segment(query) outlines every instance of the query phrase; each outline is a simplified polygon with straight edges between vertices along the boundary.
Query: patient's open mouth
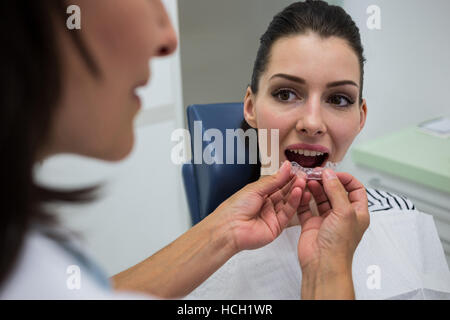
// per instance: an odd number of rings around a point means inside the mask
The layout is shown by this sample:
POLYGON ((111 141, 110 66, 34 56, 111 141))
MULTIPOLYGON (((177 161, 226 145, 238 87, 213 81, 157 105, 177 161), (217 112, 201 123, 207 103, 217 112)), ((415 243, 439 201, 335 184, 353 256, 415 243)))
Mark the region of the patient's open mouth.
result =
POLYGON ((329 153, 325 152, 316 151, 307 149, 299 149, 289 148, 285 150, 285 155, 288 160, 292 162, 292 161, 296 162, 300 165, 305 168, 310 168, 321 167, 325 165, 327 160, 329 157, 329 153))

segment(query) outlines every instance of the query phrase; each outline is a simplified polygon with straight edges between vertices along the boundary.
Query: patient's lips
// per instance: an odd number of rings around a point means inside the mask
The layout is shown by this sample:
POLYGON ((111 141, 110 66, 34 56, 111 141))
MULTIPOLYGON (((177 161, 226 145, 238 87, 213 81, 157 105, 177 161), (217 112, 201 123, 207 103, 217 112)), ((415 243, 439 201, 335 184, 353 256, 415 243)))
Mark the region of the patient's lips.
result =
POLYGON ((287 147, 285 151, 285 155, 288 160, 292 162, 296 162, 305 168, 309 168, 320 167, 324 165, 329 157, 329 152, 328 148, 320 145, 299 144, 295 144, 287 147))

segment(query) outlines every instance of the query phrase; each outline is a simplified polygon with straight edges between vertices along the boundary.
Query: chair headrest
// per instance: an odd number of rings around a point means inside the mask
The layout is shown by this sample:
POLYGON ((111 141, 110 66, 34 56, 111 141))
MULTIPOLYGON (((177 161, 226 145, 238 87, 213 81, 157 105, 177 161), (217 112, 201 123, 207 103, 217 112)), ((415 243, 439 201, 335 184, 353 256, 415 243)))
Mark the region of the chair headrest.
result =
POLYGON ((243 103, 223 103, 219 104, 191 105, 187 108, 188 125, 191 137, 192 162, 198 190, 200 218, 203 218, 214 210, 226 199, 247 184, 258 179, 259 175, 258 164, 249 164, 249 152, 245 147, 245 164, 238 164, 238 149, 246 145, 243 136, 238 134, 231 136, 231 132, 237 133, 235 129, 240 129, 244 119, 243 112, 243 103), (234 156, 229 155, 228 161, 232 159, 232 163, 227 162, 227 143, 233 143, 234 156), (205 163, 211 160, 211 164, 205 163))

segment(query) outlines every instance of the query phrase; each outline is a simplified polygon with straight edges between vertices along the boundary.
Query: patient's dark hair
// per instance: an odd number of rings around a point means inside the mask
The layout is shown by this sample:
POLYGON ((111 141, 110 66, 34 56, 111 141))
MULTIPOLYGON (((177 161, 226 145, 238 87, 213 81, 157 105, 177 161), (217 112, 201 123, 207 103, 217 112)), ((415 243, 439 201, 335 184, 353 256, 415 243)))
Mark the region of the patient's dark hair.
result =
POLYGON ((99 71, 83 44, 79 31, 69 31, 65 26, 67 16, 66 12, 67 4, 62 0, 15 0, 0 2, 0 39, 2 46, 0 100, 0 182, 2 186, 0 200, 1 205, 0 218, 0 287, 4 283, 13 268, 23 244, 25 236, 31 224, 36 223, 47 225, 57 223, 56 219, 42 207, 45 203, 56 202, 82 202, 94 199, 93 193, 99 186, 77 190, 61 191, 38 185, 33 179, 33 168, 48 137, 52 117, 57 107, 61 92, 62 64, 57 31, 68 32, 92 73, 99 77, 99 71))
MULTIPOLYGON (((357 56, 360 64, 360 105, 362 102, 363 83, 364 73, 364 62, 365 62, 359 29, 349 15, 341 7, 332 5, 320 0, 305 0, 307 1, 293 3, 276 15, 274 17, 267 29, 260 39, 260 43, 253 69, 250 87, 253 93, 258 94, 260 76, 265 72, 270 58, 270 54, 273 44, 278 40, 285 37, 296 35, 302 35, 312 32, 323 38, 336 37, 346 40, 357 56)), ((259 177, 260 164, 258 161, 258 165, 253 167, 255 171, 253 176, 259 177)), ((241 128, 247 130, 251 128, 244 118, 241 128)))
POLYGON ((255 95, 258 91, 258 85, 261 74, 265 72, 270 56, 270 52, 273 45, 278 39, 294 35, 303 35, 312 32, 324 38, 333 37, 341 38, 347 41, 358 57, 360 66, 360 103, 362 103, 362 97, 364 66, 365 59, 363 53, 363 48, 358 28, 350 16, 339 6, 330 5, 323 1, 318 1, 308 0, 304 2, 297 2, 290 5, 274 17, 267 30, 260 38, 260 44, 254 65, 251 81, 251 88, 255 95))

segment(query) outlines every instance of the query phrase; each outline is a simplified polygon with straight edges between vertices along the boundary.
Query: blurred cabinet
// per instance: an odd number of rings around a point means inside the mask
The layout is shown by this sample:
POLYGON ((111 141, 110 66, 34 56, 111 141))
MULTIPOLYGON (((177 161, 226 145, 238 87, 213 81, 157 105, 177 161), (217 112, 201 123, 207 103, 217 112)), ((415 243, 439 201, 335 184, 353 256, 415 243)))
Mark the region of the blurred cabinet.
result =
POLYGON ((450 139, 438 137, 423 132, 417 127, 413 126, 401 130, 397 132, 362 144, 354 148, 352 152, 352 158, 357 166, 358 177, 362 177, 362 182, 368 187, 380 189, 407 196, 416 206, 418 210, 432 215, 448 261, 450 266, 450 139))
POLYGON ((450 266, 450 194, 441 192, 404 179, 400 179, 391 175, 363 166, 357 168, 362 172, 358 175, 365 177, 363 182, 366 187, 384 190, 390 192, 403 195, 409 198, 415 205, 418 210, 433 216, 436 226, 447 260, 448 265, 450 266))

